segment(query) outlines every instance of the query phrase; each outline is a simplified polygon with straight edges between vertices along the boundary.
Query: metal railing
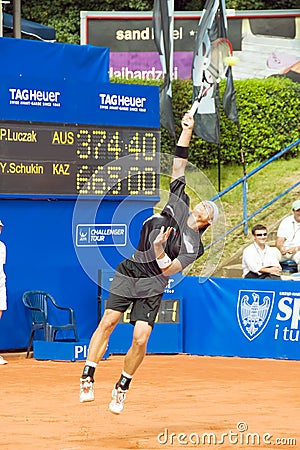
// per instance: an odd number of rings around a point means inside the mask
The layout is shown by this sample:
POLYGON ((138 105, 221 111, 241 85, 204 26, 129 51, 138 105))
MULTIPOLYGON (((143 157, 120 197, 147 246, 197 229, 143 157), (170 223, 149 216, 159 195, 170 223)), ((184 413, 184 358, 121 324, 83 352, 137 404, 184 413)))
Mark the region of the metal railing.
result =
POLYGON ((244 226, 243 230, 245 235, 249 234, 248 233, 248 223, 251 219, 288 193, 299 185, 300 185, 300 180, 280 194, 275 197, 253 213, 249 215, 247 213, 247 180, 261 170, 271 163, 276 160, 289 151, 294 147, 300 144, 300 138, 287 147, 276 154, 244 176, 210 199, 214 201, 219 199, 239 185, 243 184, 242 188, 243 194, 243 220, 220 236, 215 240, 209 244, 206 248, 210 247, 230 234, 238 228, 243 225, 244 226))

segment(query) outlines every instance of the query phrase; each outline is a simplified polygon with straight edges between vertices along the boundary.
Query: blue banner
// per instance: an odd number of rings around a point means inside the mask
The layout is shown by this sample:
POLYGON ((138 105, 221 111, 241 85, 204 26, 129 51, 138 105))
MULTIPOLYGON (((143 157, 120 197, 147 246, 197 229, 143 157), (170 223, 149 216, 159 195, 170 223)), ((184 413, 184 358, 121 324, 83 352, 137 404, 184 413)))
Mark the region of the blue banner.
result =
POLYGON ((159 106, 159 88, 155 86, 148 86, 105 83, 86 83, 78 81, 65 80, 47 80, 31 76, 18 76, 14 75, 2 79, 0 87, 0 120, 12 120, 23 121, 89 124, 115 126, 130 126, 156 128, 160 127, 159 106))
MULTIPOLYGON (((182 279, 177 273, 170 280, 163 297, 162 307, 149 342, 148 353, 184 353, 196 355, 300 360, 300 284, 295 281, 282 281, 216 278, 204 279, 189 276, 182 279)), ((76 309, 78 329, 81 338, 89 338, 96 325, 97 313, 96 296, 96 283, 87 282, 77 261, 73 266, 60 259, 58 264, 56 259, 47 263, 46 267, 35 267, 34 273, 39 286, 51 292, 55 297, 64 299, 64 303, 76 309), (68 275, 73 278, 67 293, 65 291, 65 281, 68 275)), ((18 284, 16 288, 13 279, 8 276, 8 288, 9 308, 2 317, 0 331, 0 349, 25 347, 28 341, 30 328, 24 308, 20 307, 20 299, 23 291, 35 286, 36 282, 29 281, 32 273, 31 267, 27 266, 18 254, 7 266, 7 274, 12 273, 12 266, 18 278, 18 284), (12 323, 17 324, 17 333, 9 333, 12 323), (12 292, 17 289, 17 295, 12 292)), ((130 345, 132 337, 132 326, 128 324, 129 318, 126 313, 112 335, 109 347, 110 353, 126 353, 130 345)), ((101 287, 97 297, 102 300, 101 311, 103 313, 114 271, 105 269, 98 272, 98 283, 101 287)), ((57 214, 65 228, 69 225, 64 217, 68 208, 61 204, 63 214, 57 214)), ((28 243, 31 249, 35 248, 33 242, 37 237, 27 232, 30 224, 24 230, 24 234, 33 238, 28 243)), ((63 227, 60 233, 59 249, 63 245, 61 241, 67 234, 63 227)), ((98 266, 92 258, 91 265, 96 274, 98 266)), ((49 249, 54 247, 56 234, 49 243, 49 249)), ((118 260, 113 253, 111 259, 118 260)), ((66 201, 68 207, 73 206, 66 201)), ((43 228, 40 233, 46 233, 43 228)), ((63 255, 69 255, 65 250, 63 255)), ((51 220, 44 222, 51 224, 51 220)))
POLYGON ((227 279, 215 278, 204 280, 194 277, 188 277, 183 280, 184 304, 184 312, 185 352, 200 355, 253 357, 293 359, 300 360, 299 348, 300 340, 300 284, 294 281, 284 281, 241 279, 227 279))
POLYGON ((18 39, 0 38, 1 65, 0 70, 1 81, 0 90, 0 120, 48 122, 59 123, 121 126, 159 128, 159 88, 155 86, 129 85, 113 84, 109 83, 109 49, 100 47, 40 42, 18 39))
POLYGON ((46 80, 82 81, 87 83, 94 82, 109 82, 109 48, 89 45, 84 46, 72 44, 53 43, 22 39, 0 38, 0 51, 1 57, 0 72, 1 80, 17 75, 21 78, 31 76, 46 80))

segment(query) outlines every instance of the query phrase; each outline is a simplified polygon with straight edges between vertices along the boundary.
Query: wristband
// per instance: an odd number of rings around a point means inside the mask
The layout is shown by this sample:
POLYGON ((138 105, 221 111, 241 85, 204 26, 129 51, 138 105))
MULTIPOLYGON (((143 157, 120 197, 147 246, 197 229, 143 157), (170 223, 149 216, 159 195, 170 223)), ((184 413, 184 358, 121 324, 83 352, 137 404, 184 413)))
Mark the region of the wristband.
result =
POLYGON ((174 156, 177 157, 185 159, 188 159, 188 152, 189 148, 187 147, 180 146, 176 145, 174 153, 174 156))
POLYGON ((160 259, 156 258, 157 263, 159 267, 159 268, 164 269, 170 266, 172 262, 168 255, 166 253, 164 257, 160 259))

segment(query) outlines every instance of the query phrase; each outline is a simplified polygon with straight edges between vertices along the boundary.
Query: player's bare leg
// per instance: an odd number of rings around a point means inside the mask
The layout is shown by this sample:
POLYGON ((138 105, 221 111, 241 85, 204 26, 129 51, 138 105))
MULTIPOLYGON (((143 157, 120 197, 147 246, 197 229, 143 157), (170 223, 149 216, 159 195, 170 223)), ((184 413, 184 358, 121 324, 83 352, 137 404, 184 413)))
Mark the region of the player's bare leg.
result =
POLYGON ((113 330, 117 324, 121 315, 120 312, 107 309, 92 337, 90 343, 87 358, 80 382, 80 402, 88 402, 94 400, 94 374, 97 366, 104 354, 107 348, 109 338, 113 330))
POLYGON ((123 370, 119 380, 116 384, 112 392, 112 399, 109 406, 110 411, 116 414, 120 414, 123 410, 127 392, 132 378, 134 374, 142 362, 145 356, 148 342, 152 329, 152 328, 147 322, 141 321, 137 321, 134 328, 132 344, 125 357, 124 362, 123 370))

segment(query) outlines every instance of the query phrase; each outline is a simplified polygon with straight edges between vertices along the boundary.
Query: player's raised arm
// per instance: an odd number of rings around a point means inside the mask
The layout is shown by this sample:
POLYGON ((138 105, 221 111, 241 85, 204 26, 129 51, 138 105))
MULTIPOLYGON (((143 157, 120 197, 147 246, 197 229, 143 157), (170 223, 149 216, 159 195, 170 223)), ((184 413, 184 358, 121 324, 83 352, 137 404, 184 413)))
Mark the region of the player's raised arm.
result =
POLYGON ((174 158, 173 162, 171 182, 180 177, 184 176, 185 170, 186 165, 188 160, 188 149, 190 141, 192 136, 194 125, 194 118, 186 112, 182 119, 181 123, 182 127, 182 131, 178 140, 177 143, 174 154, 174 158))

